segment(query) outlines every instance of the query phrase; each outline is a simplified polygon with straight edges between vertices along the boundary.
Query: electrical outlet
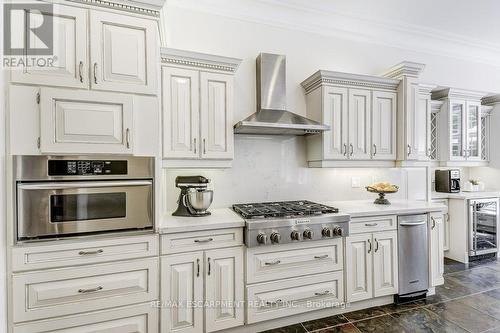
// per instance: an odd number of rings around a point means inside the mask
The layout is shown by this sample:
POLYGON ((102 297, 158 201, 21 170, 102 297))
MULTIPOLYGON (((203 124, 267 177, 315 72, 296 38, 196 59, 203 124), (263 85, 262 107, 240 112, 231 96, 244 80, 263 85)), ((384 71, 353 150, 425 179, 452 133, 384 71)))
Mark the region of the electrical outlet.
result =
POLYGON ((351 184, 352 188, 360 188, 361 186, 360 177, 352 177, 351 180, 351 184))

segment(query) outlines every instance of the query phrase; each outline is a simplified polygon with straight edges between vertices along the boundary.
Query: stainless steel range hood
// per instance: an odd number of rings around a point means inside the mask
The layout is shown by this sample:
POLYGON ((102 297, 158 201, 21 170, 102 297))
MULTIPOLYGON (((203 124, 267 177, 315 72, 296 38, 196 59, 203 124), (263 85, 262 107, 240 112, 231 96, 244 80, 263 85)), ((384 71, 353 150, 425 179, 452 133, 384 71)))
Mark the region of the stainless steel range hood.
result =
POLYGON ((302 135, 319 133, 330 129, 329 126, 320 123, 309 119, 286 110, 286 56, 266 53, 261 53, 257 58, 257 112, 234 125, 234 133, 239 134, 256 134, 279 135, 302 135))

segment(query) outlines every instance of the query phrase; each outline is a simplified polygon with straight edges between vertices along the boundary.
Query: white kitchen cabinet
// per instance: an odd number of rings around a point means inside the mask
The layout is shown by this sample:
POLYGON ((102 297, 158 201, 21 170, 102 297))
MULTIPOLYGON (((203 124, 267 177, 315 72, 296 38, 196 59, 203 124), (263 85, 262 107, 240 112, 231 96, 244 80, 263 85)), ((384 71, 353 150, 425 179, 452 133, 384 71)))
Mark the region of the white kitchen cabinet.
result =
POLYGON ((161 311, 161 332, 187 332, 191 333, 204 332, 211 332, 238 326, 244 323, 242 302, 244 298, 243 273, 243 251, 242 246, 222 249, 217 249, 162 256, 161 261, 161 300, 164 305, 161 311), (204 302, 212 305, 206 307, 198 306, 204 302))
POLYGON ((69 154, 82 153, 110 153, 133 154, 133 99, 129 95, 86 91, 75 91, 52 88, 41 88, 40 95, 40 149, 42 153, 65 153, 69 154))
POLYGON ((442 213, 431 213, 430 216, 431 223, 429 224, 430 256, 430 283, 432 287, 444 284, 444 276, 443 278, 444 270, 444 218, 442 213))
MULTIPOLYGON (((37 66, 26 66, 19 70, 11 70, 11 78, 13 82, 21 83, 79 88, 84 88, 88 87, 88 71, 89 65, 87 53, 87 10, 82 8, 53 4, 52 13, 41 12, 41 16, 34 12, 28 11, 25 15, 29 15, 30 21, 35 26, 39 23, 50 19, 53 24, 53 55, 47 57, 47 63, 52 63, 51 67, 38 68, 37 66)), ((38 47, 44 46, 38 38, 33 37, 30 43, 32 49, 29 56, 34 56, 33 52, 38 47)), ((30 27, 25 27, 26 31, 30 27)))
POLYGON ((212 332, 243 325, 244 321, 244 307, 242 302, 244 299, 244 287, 242 282, 243 272, 243 252, 241 247, 236 248, 209 250, 205 252, 205 260, 207 267, 207 272, 205 280, 205 301, 210 305, 205 310, 205 328, 206 332, 212 332))
POLYGON ((450 240, 450 215, 448 211, 448 203, 449 205, 448 199, 433 199, 432 202, 442 204, 446 206, 447 208, 443 216, 443 248, 444 252, 449 250, 450 240))
POLYGON ((157 64, 158 54, 157 23, 153 20, 94 10, 90 10, 90 38, 91 42, 90 59, 92 70, 91 87, 95 90, 101 90, 148 94, 156 94, 157 84, 157 64))
POLYGON ((319 71, 301 83, 306 93, 308 117, 312 119, 330 126, 330 130, 317 135, 307 136, 307 158, 310 167, 324 167, 389 166, 394 166, 396 157, 396 122, 397 98, 396 91, 399 80, 335 72, 319 71))
POLYGON ((164 48, 162 52, 162 86, 163 138, 163 158, 165 167, 230 167, 234 152, 233 123, 233 75, 240 63, 239 59, 230 58, 164 48))
POLYGON ((396 122, 397 100, 396 93, 374 91, 372 95, 372 106, 371 127, 372 158, 378 160, 396 160, 396 122))
POLYGON ((350 278, 346 280, 347 292, 346 298, 347 302, 354 302, 369 299, 376 297, 391 295, 398 293, 398 272, 397 267, 398 263, 397 250, 397 230, 359 234, 350 236, 346 238, 346 276, 350 278))
POLYGON ((165 256, 161 258, 161 300, 164 305, 161 310, 161 323, 160 328, 162 332, 179 332, 194 333, 203 332, 203 307, 196 306, 196 302, 203 302, 203 278, 204 274, 203 259, 203 252, 193 252, 189 253, 165 256))

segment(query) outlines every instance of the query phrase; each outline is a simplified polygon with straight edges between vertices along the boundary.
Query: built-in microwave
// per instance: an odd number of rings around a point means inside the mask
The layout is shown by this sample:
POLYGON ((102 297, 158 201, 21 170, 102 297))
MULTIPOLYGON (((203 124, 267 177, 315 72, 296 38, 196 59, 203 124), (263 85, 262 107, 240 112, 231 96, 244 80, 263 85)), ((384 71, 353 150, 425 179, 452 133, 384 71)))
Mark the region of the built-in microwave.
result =
POLYGON ((154 193, 153 189, 154 159, 143 157, 123 157, 69 156, 14 156, 14 162, 16 201, 17 239, 21 240, 80 235, 102 232, 153 229, 153 217, 154 193))

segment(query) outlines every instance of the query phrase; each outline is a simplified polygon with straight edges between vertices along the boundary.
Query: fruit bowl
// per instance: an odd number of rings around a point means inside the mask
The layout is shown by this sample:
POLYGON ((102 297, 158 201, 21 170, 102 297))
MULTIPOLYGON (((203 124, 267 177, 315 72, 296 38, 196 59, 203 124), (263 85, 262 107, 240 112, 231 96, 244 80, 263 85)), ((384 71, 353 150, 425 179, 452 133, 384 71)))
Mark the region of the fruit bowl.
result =
POLYGON ((391 205, 390 201, 386 198, 385 197, 386 194, 394 193, 398 192, 399 188, 397 185, 393 185, 386 183, 380 183, 378 184, 374 184, 366 187, 366 191, 373 193, 378 193, 379 197, 374 201, 374 204, 391 205))

